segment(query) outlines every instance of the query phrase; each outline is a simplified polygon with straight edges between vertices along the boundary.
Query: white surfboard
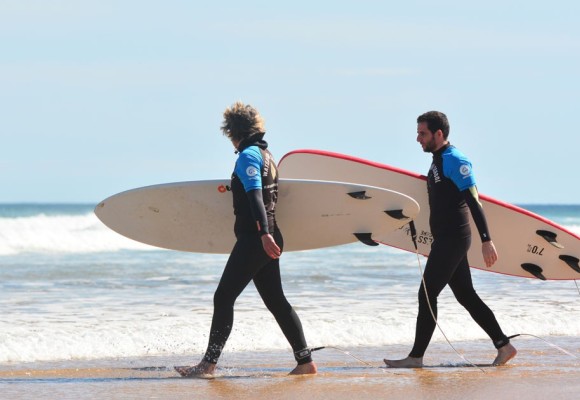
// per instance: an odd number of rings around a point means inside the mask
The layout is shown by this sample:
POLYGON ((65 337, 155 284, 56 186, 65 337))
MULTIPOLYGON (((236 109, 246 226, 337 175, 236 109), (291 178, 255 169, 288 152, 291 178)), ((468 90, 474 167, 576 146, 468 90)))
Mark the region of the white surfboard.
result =
MULTIPOLYGON (((468 256, 471 267, 516 276, 555 280, 580 279, 580 237, 554 222, 521 208, 481 195, 481 199, 488 223, 491 236, 500 258, 492 268, 486 268, 481 252, 481 247, 474 222, 471 220, 473 239, 468 256)), ((419 203, 421 211, 414 220, 417 230, 419 252, 424 255, 429 255, 432 238, 429 226, 429 207, 425 176, 371 161, 340 154, 316 150, 297 150, 286 155, 280 160, 279 173, 289 178, 337 180, 381 187, 407 194, 419 203)), ((374 236, 379 242, 408 251, 415 251, 410 235, 408 224, 398 230, 374 236)))
MULTIPOLYGON (((100 220, 111 229, 136 241, 163 248, 183 251, 209 253, 230 253, 235 242, 232 194, 229 190, 230 179, 162 184, 134 189, 111 196, 97 205, 94 212, 100 220)), ((319 248, 347 244, 358 240, 368 243, 374 243, 375 238, 384 236, 387 232, 398 229, 419 213, 418 203, 408 196, 391 190, 358 184, 322 181, 280 179, 279 184, 279 195, 277 209, 277 223, 284 237, 284 252, 319 248)))

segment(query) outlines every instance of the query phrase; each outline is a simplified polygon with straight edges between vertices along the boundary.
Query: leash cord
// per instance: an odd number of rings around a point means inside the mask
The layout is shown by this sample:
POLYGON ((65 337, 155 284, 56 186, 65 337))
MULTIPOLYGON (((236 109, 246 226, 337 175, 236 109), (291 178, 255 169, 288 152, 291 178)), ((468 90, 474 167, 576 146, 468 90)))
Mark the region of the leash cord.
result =
MULTIPOLYGON (((335 346, 321 346, 323 347, 318 347, 310 349, 311 353, 312 352, 320 350, 327 348, 331 348, 341 352, 342 353, 351 357, 361 363, 369 367, 373 368, 377 368, 384 372, 386 372, 386 368, 377 367, 355 356, 348 351, 335 346)), ((388 371, 394 374, 398 374, 397 373, 390 371, 388 371)))
POLYGON ((530 336, 540 340, 566 354, 574 358, 578 358, 578 357, 564 349, 546 340, 541 337, 531 334, 523 333, 519 334, 516 334, 508 337, 508 339, 511 339, 520 336, 530 336))

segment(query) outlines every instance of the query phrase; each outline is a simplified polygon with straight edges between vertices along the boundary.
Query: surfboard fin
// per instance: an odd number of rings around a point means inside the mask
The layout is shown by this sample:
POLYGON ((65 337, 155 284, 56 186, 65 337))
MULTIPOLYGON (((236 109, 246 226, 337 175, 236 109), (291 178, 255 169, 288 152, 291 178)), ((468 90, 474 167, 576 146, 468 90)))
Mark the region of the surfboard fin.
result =
POLYGON ((557 234, 550 231, 544 230, 537 230, 536 233, 537 234, 543 238, 549 243, 555 247, 561 249, 565 248, 564 247, 564 246, 557 242, 556 237, 557 239, 557 234))
POLYGON ((535 264, 529 263, 523 263, 522 265, 521 263, 521 268, 528 272, 537 278, 542 280, 546 280, 546 277, 541 273, 543 272, 542 268, 535 264))
POLYGON ((359 191, 355 192, 351 192, 347 194, 353 198, 360 200, 364 200, 372 198, 372 197, 366 195, 366 191, 359 191))
POLYGON ((574 270, 579 273, 580 273, 580 267, 579 262, 580 260, 578 258, 568 255, 561 255, 558 257, 574 270))
POLYGON ((372 233, 354 233, 355 237, 361 242, 367 245, 372 246, 378 246, 378 243, 374 241, 371 237, 372 233))
POLYGON ((384 212, 391 217, 398 220, 407 219, 410 217, 405 216, 403 212, 403 210, 399 209, 395 210, 385 210, 384 212))

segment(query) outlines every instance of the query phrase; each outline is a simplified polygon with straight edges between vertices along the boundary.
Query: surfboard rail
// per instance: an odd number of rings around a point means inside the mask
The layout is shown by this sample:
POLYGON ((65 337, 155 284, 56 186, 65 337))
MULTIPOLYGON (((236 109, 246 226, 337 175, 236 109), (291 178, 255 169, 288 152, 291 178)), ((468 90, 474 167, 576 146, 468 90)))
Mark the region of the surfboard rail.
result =
MULTIPOLYGON (((544 217, 524 208, 481 194, 480 197, 492 228, 492 237, 500 254, 500 261, 490 269, 486 267, 480 254, 470 250, 469 260, 472 268, 514 276, 552 280, 580 279, 580 272, 577 260, 580 256, 580 235, 544 217), (519 261, 509 253, 521 254, 519 261), (507 222, 506 218, 510 220, 511 226, 507 222)), ((427 256, 430 250, 430 244, 433 240, 428 223, 426 176, 385 164, 335 152, 313 149, 297 149, 286 154, 280 159, 279 168, 281 176, 292 178, 337 179, 339 175, 341 180, 388 188, 410 195, 420 203, 421 211, 415 220, 420 233, 419 254, 427 256)), ((376 240, 380 243, 407 251, 415 251, 410 245, 409 233, 402 228, 376 240)), ((472 231, 476 229, 472 220, 472 231)))

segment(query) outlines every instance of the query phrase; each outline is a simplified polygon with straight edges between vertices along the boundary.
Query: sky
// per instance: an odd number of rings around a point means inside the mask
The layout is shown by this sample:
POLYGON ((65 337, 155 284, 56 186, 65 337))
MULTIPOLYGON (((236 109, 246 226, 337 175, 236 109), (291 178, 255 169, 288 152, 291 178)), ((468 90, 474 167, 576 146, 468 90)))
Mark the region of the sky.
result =
POLYGON ((580 3, 574 0, 543 2, 492 0, 484 2, 448 1, 277 1, 83 0, 0 0, 0 203, 96 203, 117 192, 148 185, 170 182, 230 178, 236 157, 231 144, 219 129, 224 109, 238 100, 254 105, 265 118, 269 147, 277 159, 295 149, 319 149, 342 153, 426 174, 432 158, 416 143, 416 117, 429 109, 446 112, 451 124, 450 141, 471 159, 480 192, 503 201, 519 204, 580 204, 579 165, 580 133, 575 127, 580 111, 580 3))

